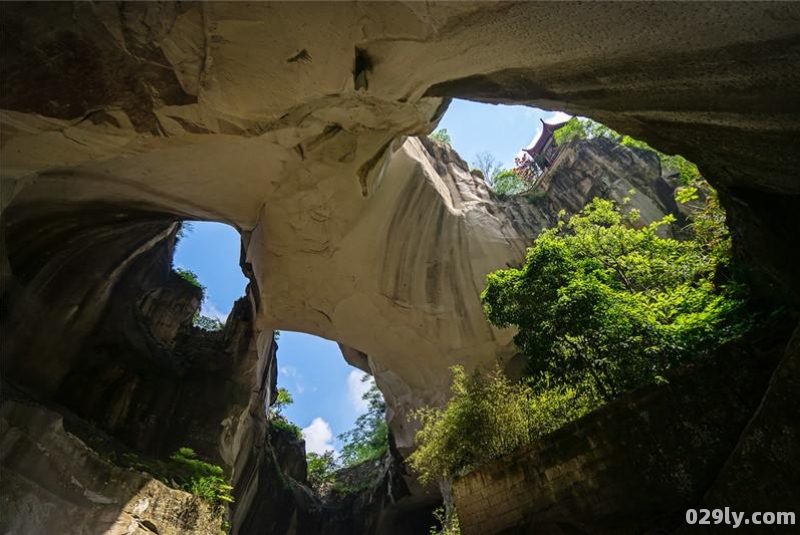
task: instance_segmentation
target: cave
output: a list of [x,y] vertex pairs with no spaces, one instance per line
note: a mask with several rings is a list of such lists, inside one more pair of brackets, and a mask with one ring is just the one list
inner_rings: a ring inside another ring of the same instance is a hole
[[[219,516],[191,496],[108,462],[109,452],[162,457],[185,445],[221,466],[233,482],[233,500],[223,524],[233,533],[424,533],[439,492],[421,487],[400,461],[414,449],[412,410],[446,400],[451,365],[478,368],[514,360],[513,331],[487,324],[479,299],[488,272],[519,263],[532,239],[549,223],[548,214],[527,203],[500,200],[453,150],[428,140],[452,99],[531,106],[585,116],[696,163],[726,207],[736,254],[760,302],[794,311],[800,301],[797,253],[800,248],[800,130],[800,5],[793,3],[345,3],[90,3],[4,4],[0,167],[2,375],[2,463],[5,531],[25,533],[217,533]],[[306,332],[337,341],[347,362],[373,375],[387,402],[391,455],[380,483],[335,513],[315,510],[303,489],[286,483],[280,467],[293,453],[272,443],[266,413],[276,393],[275,330]],[[770,353],[774,365],[740,384],[755,400],[716,471],[690,503],[699,508],[729,507],[743,511],[792,511],[800,488],[798,409],[793,397],[800,382],[800,347],[795,322],[750,340],[746,354]],[[249,282],[220,333],[183,336],[202,295],[171,270],[176,236],[186,220],[226,223],[241,233],[240,267]],[[593,533],[591,514],[572,523],[567,516],[544,519],[552,533]],[[574,192],[564,190],[563,202],[579,202]],[[655,529],[663,511],[648,511]]]

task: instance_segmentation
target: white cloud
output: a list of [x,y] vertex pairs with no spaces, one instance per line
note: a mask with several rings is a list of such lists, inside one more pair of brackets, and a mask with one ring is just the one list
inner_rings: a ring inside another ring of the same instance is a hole
[[545,122],[549,124],[553,124],[565,121],[573,117],[565,112],[560,111],[556,111],[549,116],[544,119],[544,123]]
[[363,395],[368,391],[371,385],[371,380],[365,381],[362,380],[366,374],[363,372],[354,370],[349,373],[347,380],[348,392],[348,397],[351,403],[358,413],[361,414],[367,411],[369,407],[368,402],[363,399]]
[[203,303],[201,310],[201,314],[205,316],[215,318],[224,323],[225,323],[229,314],[222,313],[210,299],[206,299]]
[[279,373],[286,376],[291,377],[296,377],[298,376],[297,371],[297,369],[291,366],[284,366],[279,368]]
[[333,438],[333,433],[331,427],[323,418],[316,417],[307,428],[302,429],[302,433],[306,443],[306,451],[316,453],[321,455],[328,451],[336,451],[331,442]]
[[294,380],[295,391],[298,395],[302,395],[306,389],[303,383],[300,381],[303,377],[294,366],[283,366],[279,368],[279,374],[286,377],[295,379]]

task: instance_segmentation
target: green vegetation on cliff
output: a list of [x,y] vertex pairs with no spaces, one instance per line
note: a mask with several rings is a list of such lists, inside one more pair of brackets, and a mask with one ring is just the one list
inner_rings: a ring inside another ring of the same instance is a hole
[[517,327],[515,343],[529,358],[530,374],[544,385],[572,385],[587,379],[599,396],[608,400],[640,384],[653,381],[665,371],[719,345],[741,333],[747,324],[740,286],[722,277],[718,267],[729,259],[717,256],[728,250],[717,243],[706,243],[705,235],[684,241],[659,236],[659,228],[673,221],[671,216],[637,229],[638,215],[634,210],[625,215],[612,201],[595,199],[578,214],[541,234],[528,251],[523,267],[496,271],[487,277],[487,286],[482,296],[487,317],[496,327]]
[[423,426],[416,436],[418,448],[409,458],[410,465],[420,476],[422,482],[427,483],[473,469],[514,450],[582,415],[600,404],[591,389],[565,386],[542,390],[535,387],[531,381],[511,382],[498,368],[487,374],[476,371],[468,375],[461,366],[456,366],[452,368],[453,379],[451,390],[452,396],[444,409],[433,407],[423,408],[414,414]]
[[[363,462],[378,459],[384,455],[388,446],[388,426],[386,420],[386,405],[382,395],[373,380],[369,388],[361,398],[367,402],[368,410],[357,418],[354,428],[342,434],[338,438],[344,442],[340,457],[341,461],[345,467],[353,466]],[[361,381],[371,381],[370,377],[365,375]]]
[[333,481],[335,471],[339,468],[334,456],[334,451],[328,451],[322,454],[311,452],[306,453],[307,469],[307,475],[309,483],[313,487],[319,487],[321,484]]
[[177,275],[194,286],[200,289],[205,294],[206,288],[200,282],[196,273],[189,269],[175,268],[174,270]]
[[276,398],[270,407],[269,414],[269,418],[270,426],[295,436],[298,440],[303,438],[302,431],[299,426],[290,421],[281,414],[282,410],[295,402],[290,392],[284,388],[278,388]]
[[121,458],[121,465],[149,473],[161,481],[196,495],[212,503],[220,505],[225,505],[233,502],[232,487],[225,476],[222,467],[202,460],[197,455],[191,448],[181,447],[167,460],[161,460],[147,459],[134,454],[123,454]]
[[443,144],[450,146],[452,142],[451,137],[446,129],[439,129],[428,136],[429,138]]
[[[644,383],[662,382],[666,370],[693,361],[748,330],[753,320],[746,307],[744,288],[729,276],[731,249],[724,214],[712,190],[694,216],[685,241],[665,237],[662,227],[674,221],[671,216],[644,226],[637,212],[607,200],[595,199],[578,214],[541,233],[529,249],[522,267],[498,270],[487,277],[487,287],[481,296],[488,319],[497,327],[516,327],[514,343],[528,358],[527,376],[520,382],[511,382],[499,370],[486,374],[453,368],[452,397],[444,408],[426,408],[416,413],[423,426],[416,436],[418,448],[408,460],[424,482],[449,477],[474,468],[547,434],[610,400]],[[679,202],[697,201],[698,190],[688,186],[679,193]]]
[[574,116],[561,128],[554,133],[556,144],[561,145],[575,139],[583,139],[604,138],[617,141],[622,145],[647,150],[658,154],[662,167],[668,167],[677,171],[683,184],[690,185],[700,179],[701,175],[696,165],[679,155],[668,155],[656,150],[646,143],[626,135],[622,135],[602,124],[588,119],[580,119]]

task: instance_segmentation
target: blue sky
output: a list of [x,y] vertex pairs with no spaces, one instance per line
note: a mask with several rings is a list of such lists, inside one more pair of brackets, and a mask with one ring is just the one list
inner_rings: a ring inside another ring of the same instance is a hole
[[528,147],[540,128],[541,124],[540,119],[550,122],[562,120],[568,116],[560,112],[552,112],[530,107],[483,104],[462,100],[453,100],[439,125],[439,129],[447,129],[454,148],[469,164],[473,164],[478,153],[489,152],[506,168],[514,167],[514,158],[521,148]]
[[[303,429],[308,451],[322,452],[327,449],[339,450],[341,446],[336,436],[352,428],[357,417],[367,409],[360,396],[369,385],[360,381],[363,373],[345,363],[336,343],[310,335],[285,331],[280,334],[278,356],[278,385],[288,389],[294,399],[294,404],[283,411],[284,415]],[[520,149],[529,145],[540,127],[540,117],[551,123],[565,116],[522,106],[497,106],[454,100],[438,128],[446,128],[451,137],[453,146],[466,161],[472,164],[477,154],[487,150],[506,167],[513,167],[515,156]],[[223,320],[227,317],[234,301],[243,295],[247,281],[239,268],[240,244],[238,233],[231,227],[218,223],[194,222],[190,233],[178,244],[174,261],[175,267],[193,270],[207,290],[202,313]]]

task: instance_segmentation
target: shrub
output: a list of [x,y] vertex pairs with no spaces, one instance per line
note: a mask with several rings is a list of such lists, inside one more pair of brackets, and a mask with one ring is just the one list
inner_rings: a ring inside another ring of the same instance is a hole
[[275,402],[271,405],[271,409],[276,415],[280,415],[281,411],[285,408],[293,404],[294,400],[290,392],[285,388],[280,387],[278,389],[276,398]]
[[233,488],[225,479],[222,467],[200,460],[192,449],[183,447],[171,456],[171,460],[183,467],[182,473],[179,477],[182,488],[213,503],[225,504],[234,502],[231,493]]
[[422,427],[415,437],[418,448],[409,458],[410,465],[420,476],[420,480],[425,483],[453,476],[473,469],[514,450],[582,415],[599,403],[590,389],[560,388],[537,392],[529,382],[513,383],[498,369],[486,374],[476,371],[468,375],[461,366],[452,367],[453,380],[451,390],[452,396],[444,408],[429,407],[416,411],[414,416],[421,421]]
[[306,453],[306,458],[308,470],[308,479],[312,486],[318,486],[323,483],[329,482],[333,480],[334,474],[338,467],[332,451],[328,451],[321,455],[312,452]]
[[338,438],[343,442],[340,458],[343,465],[349,467],[368,461],[378,459],[384,455],[388,446],[388,427],[385,416],[386,410],[386,405],[382,395],[371,377],[365,374],[361,381],[371,381],[370,389],[361,397],[368,403],[368,411],[357,418],[354,429],[341,434]]
[[199,281],[197,274],[190,270],[186,269],[179,268],[175,268],[174,271],[182,278],[196,287],[201,289],[205,294],[205,288]]
[[497,173],[493,180],[493,188],[496,193],[500,195],[512,195],[522,193],[528,189],[528,185],[516,171],[512,170],[502,170]]
[[297,439],[302,439],[303,437],[301,428],[295,424],[289,421],[282,416],[275,415],[274,417],[270,419],[270,425],[280,431],[293,434]]
[[669,217],[639,229],[631,228],[638,214],[623,215],[613,201],[595,199],[577,215],[540,235],[529,250],[523,267],[496,271],[488,276],[482,299],[487,318],[498,327],[518,327],[515,343],[529,358],[530,372],[540,380],[552,384],[572,385],[588,377],[599,394],[608,399],[642,383],[652,381],[667,369],[714,348],[744,331],[748,324],[738,284],[719,279],[718,267],[728,259],[716,255],[726,253],[724,248],[707,243],[705,237],[682,241],[659,237],[658,227],[672,221]]
[[433,515],[438,525],[439,526],[432,526],[429,531],[429,535],[459,535],[461,534],[459,522],[457,515],[453,512],[447,512],[443,506],[433,510]]
[[450,146],[453,143],[447,129],[440,129],[429,135],[429,138],[443,144]]
[[122,465],[149,473],[162,482],[169,484],[196,495],[212,503],[223,505],[233,503],[232,488],[225,477],[222,467],[201,460],[191,448],[183,447],[178,449],[167,461],[146,459],[134,454],[124,454],[121,459]]
[[218,319],[203,315],[199,313],[195,313],[192,322],[193,326],[205,331],[213,332],[222,330],[224,328],[225,324]]

